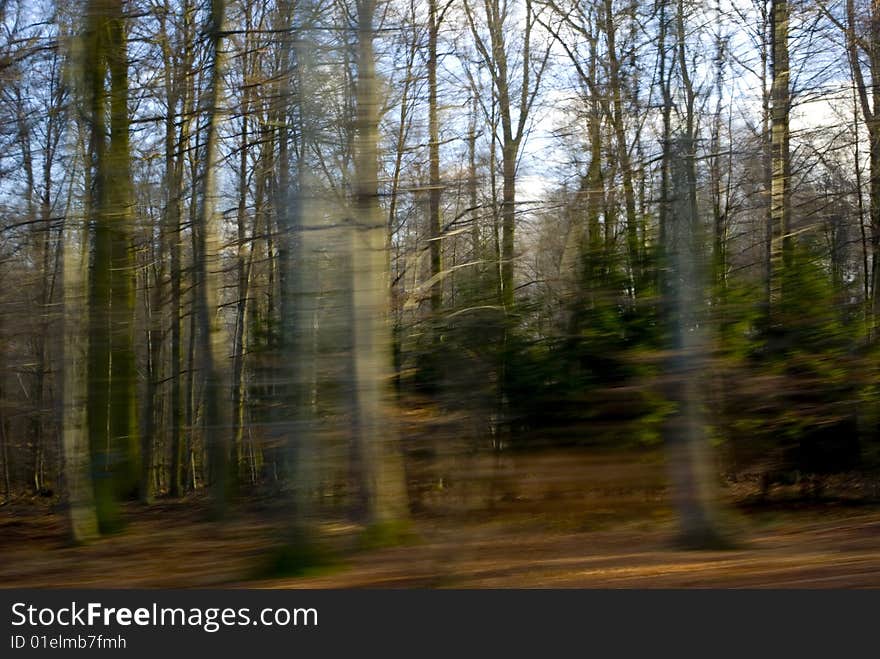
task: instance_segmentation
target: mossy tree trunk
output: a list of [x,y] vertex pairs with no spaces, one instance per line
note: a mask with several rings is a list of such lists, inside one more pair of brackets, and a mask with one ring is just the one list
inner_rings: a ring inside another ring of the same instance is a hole
[[[132,243],[133,215],[129,141],[128,92],[128,65],[124,14],[121,0],[93,0],[88,7],[88,27],[84,42],[85,81],[90,101],[91,136],[90,155],[94,172],[89,207],[92,218],[91,261],[89,285],[88,422],[97,514],[100,528],[103,532],[117,530],[121,524],[117,499],[135,496],[139,488],[140,468],[136,391],[137,387],[134,345],[135,270]],[[109,94],[104,83],[109,72]],[[109,141],[106,119],[109,110]]]

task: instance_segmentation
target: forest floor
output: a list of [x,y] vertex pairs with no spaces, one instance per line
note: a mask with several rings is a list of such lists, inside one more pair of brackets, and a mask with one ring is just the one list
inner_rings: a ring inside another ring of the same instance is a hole
[[63,512],[42,501],[13,501],[0,508],[0,587],[75,587],[438,588],[575,587],[606,588],[759,587],[880,587],[880,506],[839,497],[807,502],[782,489],[769,502],[757,504],[732,487],[727,490],[728,510],[738,530],[736,548],[722,551],[684,551],[673,549],[674,518],[667,501],[661,460],[653,453],[625,457],[561,451],[495,461],[484,475],[472,465],[472,478],[448,484],[435,472],[427,482],[435,483],[418,494],[423,509],[413,517],[411,541],[392,547],[368,549],[358,546],[359,526],[343,520],[323,524],[323,537],[336,556],[333,566],[299,577],[256,578],[282,537],[285,519],[276,502],[246,500],[221,523],[204,521],[204,501],[195,499],[129,507],[127,531],[86,546],[68,546]]

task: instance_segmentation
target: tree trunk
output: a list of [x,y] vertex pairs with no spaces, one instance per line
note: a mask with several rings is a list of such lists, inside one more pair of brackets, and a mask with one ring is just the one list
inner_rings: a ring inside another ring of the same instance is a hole
[[[148,264],[143,269],[144,303],[147,327],[145,334],[147,349],[147,385],[144,403],[143,418],[144,431],[142,436],[140,490],[140,499],[142,503],[149,503],[158,489],[155,485],[153,476],[156,472],[155,451],[161,444],[160,439],[162,432],[161,425],[156,422],[160,406],[159,389],[162,372],[160,358],[162,347],[162,315],[161,306],[163,271],[163,262],[157,253],[155,243],[151,250],[153,265]],[[164,246],[164,236],[161,231],[158,244]]]
[[[239,147],[239,195],[236,221],[237,227],[236,254],[237,298],[233,343],[232,384],[233,400],[232,404],[233,416],[232,451],[230,458],[235,460],[234,469],[238,479],[242,479],[245,412],[246,391],[245,368],[245,333],[248,305],[250,274],[250,261],[247,251],[247,216],[248,174],[247,169],[249,150],[248,130],[250,105],[250,88],[243,84],[241,115],[241,139]],[[242,76],[246,81],[249,71],[245,60]],[[255,214],[254,225],[256,225],[256,214],[262,211],[255,202]],[[250,47],[249,39],[246,38],[245,51]],[[263,167],[256,177],[261,179]]]
[[788,0],[772,0],[772,57],[771,158],[772,177],[771,182],[771,219],[773,232],[771,245],[770,300],[771,314],[782,299],[784,274],[791,264],[792,240],[790,234],[790,185],[789,122],[790,95],[789,86],[788,27]]
[[[660,0],[659,14],[658,55],[658,83],[661,87],[663,100],[662,119],[660,173],[661,175],[658,208],[658,234],[661,251],[666,244],[666,232],[668,224],[669,208],[669,181],[671,138],[671,115],[672,111],[671,74],[667,53],[667,37],[669,29],[668,0]],[[662,263],[659,285],[661,290],[663,286]]]
[[222,287],[223,273],[220,219],[215,208],[220,109],[225,61],[223,47],[225,0],[213,0],[208,29],[211,55],[210,66],[210,88],[207,108],[208,122],[198,224],[196,262],[197,279],[195,309],[199,341],[198,346],[201,370],[205,381],[204,418],[205,441],[207,445],[212,502],[212,513],[215,517],[224,511],[229,483],[228,470],[231,424],[229,386],[225,376],[229,352],[228,338],[223,326],[222,311],[219,305],[219,294]]
[[88,395],[87,365],[88,361],[88,317],[86,313],[86,301],[88,270],[87,231],[85,223],[69,215],[65,220],[63,263],[63,370],[61,387],[62,407],[62,439],[65,493],[69,508],[70,532],[74,543],[86,542],[98,537],[98,519],[95,510],[90,458],[89,433],[86,406]]
[[472,254],[472,259],[476,264],[477,272],[482,275],[484,268],[482,262],[484,255],[481,234],[479,200],[479,183],[477,169],[477,159],[476,155],[478,112],[478,101],[476,97],[476,90],[471,90],[472,96],[467,139],[468,149],[468,195],[470,211]]
[[717,520],[715,482],[703,415],[702,378],[706,369],[706,315],[704,285],[705,270],[697,202],[697,181],[695,147],[694,89],[688,68],[685,41],[684,0],[679,0],[677,13],[678,61],[685,102],[684,131],[670,147],[671,198],[663,248],[667,275],[663,290],[667,307],[666,320],[669,337],[669,355],[666,368],[667,398],[676,405],[676,412],[668,419],[664,430],[673,500],[678,513],[679,543],[688,548],[709,548],[724,544]]
[[610,76],[611,108],[610,117],[613,124],[617,152],[622,178],[624,197],[624,206],[627,223],[627,245],[633,289],[634,294],[637,294],[642,284],[642,259],[639,236],[632,168],[624,122],[622,95],[622,83],[620,77],[620,66],[616,48],[616,31],[612,0],[605,0],[605,22]]
[[390,403],[391,365],[391,334],[388,319],[390,305],[387,269],[385,225],[379,204],[378,155],[378,106],[373,39],[373,24],[376,0],[358,0],[358,72],[356,88],[355,189],[352,266],[353,339],[355,396],[354,431],[359,460],[365,476],[367,515],[372,524],[384,524],[402,521],[408,517],[403,468],[394,419],[389,417],[387,407]]
[[[100,530],[105,533],[118,530],[122,524],[116,496],[124,489],[122,473],[129,468],[125,447],[120,445],[110,428],[112,327],[111,313],[114,228],[114,220],[124,220],[115,215],[109,190],[113,177],[110,171],[112,167],[107,141],[106,115],[108,99],[105,80],[108,70],[108,53],[111,48],[111,15],[115,10],[121,13],[121,7],[113,0],[93,0],[88,9],[87,56],[84,62],[85,82],[89,93],[91,130],[89,151],[94,168],[89,201],[89,212],[92,216],[91,267],[88,283],[89,287],[88,396],[87,410],[96,510]],[[118,430],[118,420],[113,430]]]
[[433,282],[430,295],[431,316],[434,323],[442,305],[442,291],[443,285],[440,275],[442,268],[442,252],[440,207],[441,195],[438,110],[437,68],[438,62],[437,42],[440,24],[436,0],[429,0],[428,47],[429,141],[429,223],[430,245],[430,275]]
[[670,478],[679,522],[679,543],[690,548],[707,548],[721,543],[716,524],[714,477],[708,453],[709,446],[702,409],[702,379],[706,369],[705,308],[703,285],[704,270],[700,250],[699,226],[696,203],[696,181],[692,141],[683,135],[672,145],[671,162],[671,205],[664,248],[668,269],[665,291],[667,304],[667,321],[670,334],[670,351],[665,375],[668,383],[668,398],[676,404],[677,411],[667,422],[665,430]]

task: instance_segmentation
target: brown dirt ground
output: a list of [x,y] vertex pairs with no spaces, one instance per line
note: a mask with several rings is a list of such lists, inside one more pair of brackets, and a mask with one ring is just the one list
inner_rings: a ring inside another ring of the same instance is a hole
[[[858,505],[838,499],[807,503],[787,499],[781,490],[774,505],[730,507],[740,543],[734,550],[690,552],[672,549],[674,519],[667,505],[662,463],[656,454],[601,456],[571,451],[450,465],[432,470],[418,494],[423,506],[413,522],[413,542],[384,549],[354,550],[359,527],[343,520],[323,525],[323,535],[338,557],[335,567],[306,577],[253,580],[257,568],[276,545],[285,521],[276,503],[246,501],[223,524],[205,522],[203,501],[162,502],[148,507],[131,507],[127,532],[82,547],[67,546],[63,511],[35,502],[14,502],[0,508],[0,587],[106,587],[411,588],[555,588],[559,587],[620,588],[821,588],[880,587],[880,506]],[[444,473],[467,473],[469,478],[452,481]]]

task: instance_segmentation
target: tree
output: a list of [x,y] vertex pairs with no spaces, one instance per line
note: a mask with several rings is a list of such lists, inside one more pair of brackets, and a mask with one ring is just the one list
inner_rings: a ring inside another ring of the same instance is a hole
[[71,535],[75,542],[86,542],[98,537],[98,523],[94,503],[87,408],[88,384],[86,367],[88,362],[86,298],[88,287],[88,233],[85,222],[71,214],[66,220],[62,269],[63,307],[63,349],[62,414],[61,425],[64,466],[65,489],[69,507]]
[[[854,0],[847,0],[845,33],[847,52],[864,121],[868,131],[869,141],[870,181],[869,188],[872,255],[871,289],[872,309],[875,325],[880,307],[880,252],[880,49],[877,44],[880,43],[880,6],[875,2],[868,3],[869,11],[866,22],[868,26],[867,35],[860,34],[857,28],[858,20]],[[868,70],[871,82],[869,94],[862,62],[865,56],[868,61]]]
[[391,338],[388,317],[390,306],[387,272],[387,251],[385,222],[379,203],[378,158],[378,114],[377,81],[373,43],[376,0],[356,0],[358,47],[356,93],[355,179],[352,230],[352,282],[354,385],[354,433],[360,467],[363,471],[367,518],[373,524],[383,525],[406,520],[407,514],[402,458],[392,420],[387,416],[391,379]]
[[536,100],[550,51],[549,46],[542,56],[535,57],[532,51],[534,30],[538,19],[532,0],[526,0],[524,23],[519,53],[520,72],[517,79],[512,69],[516,62],[509,51],[508,38],[513,17],[499,0],[483,0],[483,10],[485,29],[488,34],[484,35],[477,20],[478,14],[474,0],[467,0],[463,6],[477,51],[482,63],[489,72],[497,101],[501,128],[502,177],[503,181],[501,214],[502,220],[500,279],[501,302],[508,313],[512,312],[515,302],[515,283],[514,279],[516,211],[516,173],[518,160],[526,133],[531,110]]
[[701,548],[717,546],[723,542],[717,528],[715,477],[708,455],[709,447],[702,408],[703,400],[701,383],[706,367],[705,307],[703,283],[704,271],[698,220],[695,179],[693,175],[693,142],[684,134],[671,144],[671,205],[665,237],[664,254],[668,267],[664,293],[666,297],[668,330],[670,334],[670,350],[665,376],[668,380],[668,397],[676,404],[676,410],[667,422],[666,435],[670,477],[679,526],[678,540],[684,547]]
[[429,145],[429,222],[431,277],[433,283],[430,294],[432,321],[436,322],[436,316],[440,311],[442,303],[442,282],[440,275],[442,268],[442,231],[440,215],[440,206],[442,189],[440,177],[440,140],[438,118],[438,87],[437,78],[438,56],[438,35],[445,11],[451,4],[446,4],[442,11],[438,11],[437,0],[428,0],[428,67]]
[[703,402],[701,381],[706,359],[704,268],[697,201],[697,180],[695,150],[695,91],[688,65],[685,36],[685,17],[684,0],[678,0],[676,16],[677,45],[676,50],[684,104],[681,131],[669,147],[670,176],[669,213],[664,233],[663,255],[667,268],[663,290],[670,350],[664,375],[668,378],[668,397],[676,406],[676,410],[667,421],[665,433],[673,498],[678,514],[679,542],[689,548],[703,548],[724,544],[718,529],[717,513],[714,509],[716,494],[702,409]]
[[771,219],[772,227],[771,242],[770,299],[771,309],[781,301],[783,273],[791,267],[792,248],[791,227],[791,163],[789,149],[790,132],[789,127],[790,93],[789,85],[790,73],[788,47],[788,33],[789,13],[787,0],[772,0],[772,97],[771,120]]
[[193,9],[188,1],[184,3],[180,25],[172,32],[169,23],[172,13],[168,0],[157,10],[161,45],[164,91],[166,107],[164,144],[165,152],[164,173],[165,209],[165,234],[169,259],[171,340],[170,345],[170,438],[169,494],[174,497],[180,496],[183,490],[184,444],[182,436],[183,410],[182,363],[182,257],[184,194],[185,153],[189,146],[189,114],[183,109],[187,104],[188,88],[186,84],[193,59]]
[[[315,184],[307,169],[307,150],[314,137],[315,118],[311,98],[311,28],[314,20],[315,6],[310,2],[300,2],[297,6],[284,2],[279,13],[279,22],[297,30],[295,39],[285,39],[286,47],[281,54],[281,65],[275,114],[278,125],[279,161],[279,250],[281,325],[281,348],[285,369],[281,385],[286,446],[292,482],[292,499],[291,550],[307,554],[299,556],[299,562],[315,560],[309,553],[315,540],[314,484],[319,478],[317,432],[317,320],[320,298],[318,240],[311,231],[320,226],[320,208],[315,198]],[[291,145],[295,151],[295,177],[290,177]]]
[[197,271],[194,310],[197,324],[199,357],[205,384],[204,428],[208,445],[210,481],[215,516],[223,512],[227,494],[231,423],[230,389],[226,376],[226,365],[229,355],[228,338],[224,328],[219,296],[222,285],[222,249],[220,219],[215,209],[219,154],[218,142],[225,59],[223,40],[225,32],[225,0],[212,0],[207,30],[210,46],[208,99],[205,108],[207,127],[204,169],[202,173],[197,224],[195,228],[195,260]]
[[[88,421],[98,522],[102,532],[117,530],[122,523],[115,499],[136,493],[140,475],[133,326],[135,273],[131,240],[132,214],[128,103],[128,64],[122,0],[94,0],[88,5],[85,66],[86,86],[90,99],[91,138],[90,155],[94,169],[90,211],[93,217],[92,254],[89,297],[89,364]],[[104,83],[107,73],[110,79],[109,93]],[[109,111],[109,143],[105,116]]]

